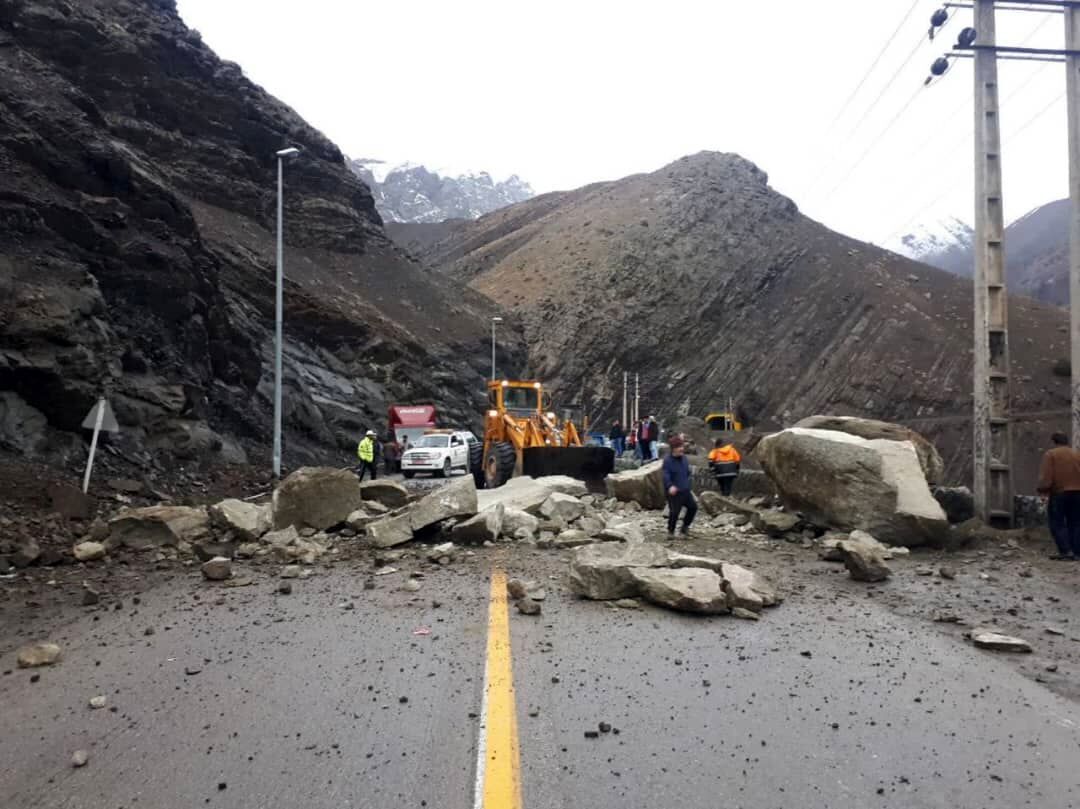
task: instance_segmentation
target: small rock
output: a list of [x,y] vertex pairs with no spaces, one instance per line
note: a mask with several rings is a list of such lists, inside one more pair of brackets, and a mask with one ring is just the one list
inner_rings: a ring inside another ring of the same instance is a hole
[[232,573],[231,568],[231,561],[225,557],[217,556],[203,563],[201,567],[202,574],[207,580],[216,581],[222,581],[231,577]]
[[730,613],[735,617],[743,619],[756,621],[760,620],[760,614],[742,607],[733,607]]
[[1058,664],[1050,664],[1045,667],[1045,671],[1052,673],[1057,672],[1059,668]]
[[526,597],[534,601],[540,602],[546,600],[546,590],[542,587],[536,586],[534,587],[530,587],[526,592]]
[[82,606],[90,606],[98,604],[100,600],[100,594],[95,590],[89,587],[84,587],[81,603]]
[[295,579],[300,577],[301,573],[301,569],[299,565],[287,565],[281,570],[280,577],[283,579]]
[[73,547],[73,554],[77,561],[83,562],[94,561],[104,558],[106,554],[106,548],[104,544],[92,541],[85,541],[77,544]]
[[955,569],[950,566],[941,566],[938,572],[940,577],[944,579],[951,580],[955,579],[957,575]]
[[1004,635],[991,630],[981,629],[971,631],[971,640],[979,647],[993,650],[1026,653],[1033,652],[1032,647],[1024,640],[1011,636]]
[[402,586],[402,590],[409,592],[418,592],[421,588],[421,583],[417,580],[413,578],[409,578]]
[[509,597],[514,600],[518,600],[526,596],[526,589],[525,584],[520,580],[515,578],[509,580],[507,583],[507,592]]
[[635,599],[629,598],[622,598],[616,600],[613,602],[616,607],[623,609],[636,610],[641,609],[641,603]]
[[598,726],[600,733],[607,733],[611,732],[612,727],[609,723],[605,722],[600,722]]
[[20,668],[28,668],[52,665],[60,659],[61,649],[59,645],[52,643],[43,642],[22,646],[17,653],[17,663]]
[[279,584],[277,590],[278,594],[287,595],[292,593],[292,585],[289,581],[284,581]]
[[542,610],[541,605],[527,596],[518,600],[516,603],[517,608],[520,613],[526,615],[540,615]]
[[88,753],[84,750],[78,750],[73,753],[71,762],[73,767],[80,768],[86,765],[88,761]]
[[932,576],[934,572],[933,568],[928,566],[920,566],[915,569],[915,575],[920,576]]
[[596,730],[585,730],[584,733],[584,738],[595,739],[599,737],[599,732]]
[[106,696],[94,696],[89,701],[89,707],[93,709],[97,709],[104,708],[106,704]]
[[202,667],[198,665],[190,665],[185,668],[185,674],[189,676],[193,676],[197,675],[202,672]]
[[1058,636],[1065,636],[1065,631],[1058,627],[1050,625],[1045,626],[1045,632],[1048,634]]
[[153,636],[155,633],[155,628],[152,626],[148,626],[144,631],[144,636]]

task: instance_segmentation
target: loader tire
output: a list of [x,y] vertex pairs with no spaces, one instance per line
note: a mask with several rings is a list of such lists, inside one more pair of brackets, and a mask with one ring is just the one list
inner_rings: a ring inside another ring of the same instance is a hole
[[469,446],[469,452],[468,471],[473,477],[477,489],[483,488],[485,484],[483,445],[481,442],[475,442]]
[[489,449],[484,464],[484,472],[486,488],[491,489],[496,488],[504,484],[512,477],[516,463],[516,455],[513,445],[508,442],[494,443]]

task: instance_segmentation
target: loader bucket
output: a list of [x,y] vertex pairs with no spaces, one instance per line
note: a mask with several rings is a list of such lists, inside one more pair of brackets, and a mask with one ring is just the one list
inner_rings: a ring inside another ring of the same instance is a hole
[[581,447],[536,447],[523,450],[523,474],[533,477],[564,475],[586,481],[600,481],[614,470],[615,453],[611,448],[592,446]]

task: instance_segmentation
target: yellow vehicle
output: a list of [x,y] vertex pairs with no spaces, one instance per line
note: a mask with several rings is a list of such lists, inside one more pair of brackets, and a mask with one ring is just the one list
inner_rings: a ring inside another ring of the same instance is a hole
[[536,381],[495,380],[488,383],[489,403],[484,422],[483,449],[483,476],[485,485],[490,488],[501,486],[514,476],[523,474],[535,477],[550,475],[566,475],[585,480],[599,480],[614,470],[614,451],[610,448],[584,445],[577,427],[568,419],[561,420],[546,404],[542,384]]
[[705,422],[709,429],[715,431],[742,431],[743,426],[733,411],[714,411],[706,415]]

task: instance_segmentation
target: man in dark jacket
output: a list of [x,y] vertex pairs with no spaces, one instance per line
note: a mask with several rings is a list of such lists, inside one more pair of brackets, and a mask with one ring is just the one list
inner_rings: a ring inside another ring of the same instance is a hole
[[669,442],[669,455],[664,458],[662,466],[663,482],[669,505],[668,528],[669,538],[674,538],[679,514],[685,507],[685,514],[681,532],[684,537],[688,536],[692,523],[697,512],[697,506],[691,490],[691,473],[689,461],[684,454],[685,449],[682,438],[674,435]]
[[649,420],[645,419],[639,423],[637,438],[637,445],[639,449],[643,463],[649,463],[652,459],[652,437],[653,432]]
[[1045,453],[1042,460],[1038,485],[1039,493],[1048,497],[1048,520],[1051,533],[1058,549],[1058,555],[1052,558],[1060,560],[1080,560],[1080,454],[1069,446],[1068,436],[1059,432],[1050,437],[1054,447]]
[[620,422],[617,420],[614,420],[609,435],[611,442],[617,457],[621,457],[625,450],[625,433]]

